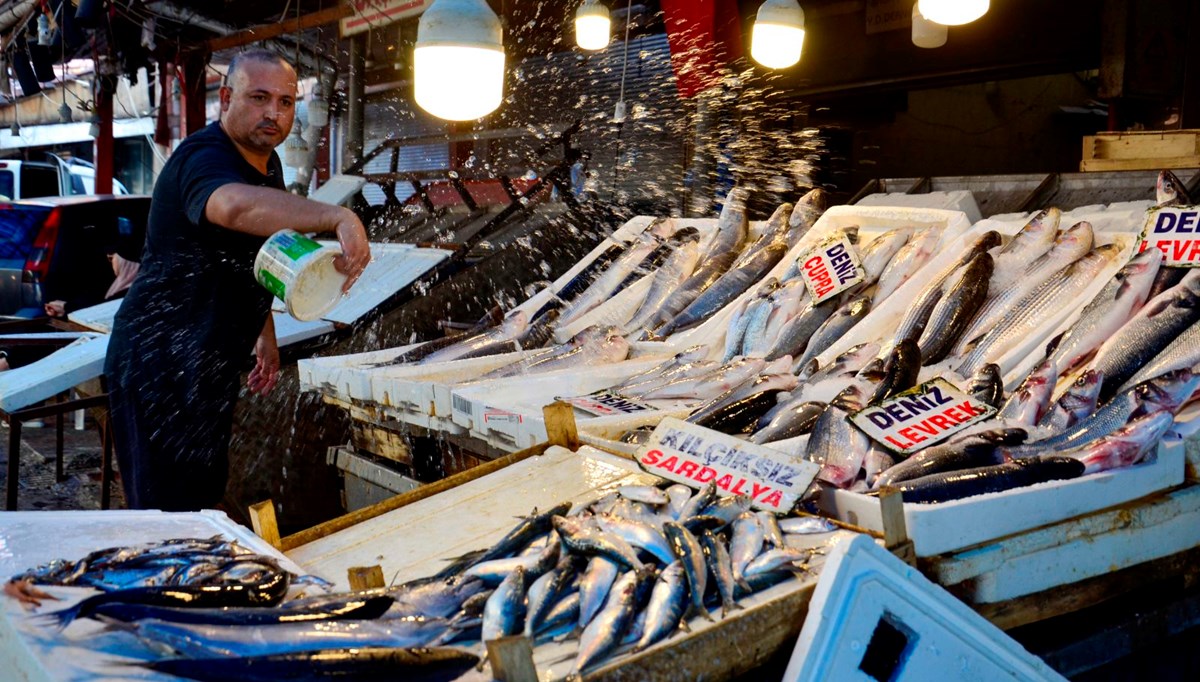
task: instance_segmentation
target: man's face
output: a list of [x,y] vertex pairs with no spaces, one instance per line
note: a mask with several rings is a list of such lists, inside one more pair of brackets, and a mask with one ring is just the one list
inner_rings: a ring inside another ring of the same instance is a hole
[[236,143],[261,153],[268,153],[286,139],[294,123],[297,80],[292,67],[280,63],[245,62],[229,84],[220,89],[221,119],[226,132]]

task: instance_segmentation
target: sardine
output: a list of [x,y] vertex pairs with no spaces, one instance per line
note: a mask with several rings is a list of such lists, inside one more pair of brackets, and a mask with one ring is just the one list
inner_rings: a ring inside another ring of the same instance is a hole
[[1128,322],[1147,301],[1154,280],[1162,261],[1162,252],[1157,249],[1149,249],[1135,257],[1117,273],[1105,287],[1083,310],[1079,318],[1063,335],[1057,342],[1051,357],[1061,374],[1068,374],[1084,363],[1096,349]]
[[632,547],[618,536],[585,526],[580,519],[573,517],[560,517],[554,517],[552,522],[564,544],[571,552],[587,556],[602,556],[631,568],[640,568],[642,564]]
[[668,563],[675,558],[670,545],[657,527],[642,522],[625,519],[610,515],[597,515],[595,520],[601,529],[620,538],[633,547],[641,549],[651,554],[663,563]]
[[1004,491],[1049,481],[1072,479],[1083,475],[1086,466],[1078,460],[1070,457],[1048,457],[1023,459],[1002,464],[935,474],[898,483],[896,487],[900,489],[905,503],[939,503],[989,493]]
[[519,566],[525,573],[527,580],[532,581],[554,567],[558,560],[560,547],[558,542],[550,542],[545,548],[532,554],[491,560],[475,564],[461,574],[465,577],[473,577],[482,581],[485,585],[492,586],[498,585]]
[[485,642],[507,636],[516,634],[522,631],[526,608],[526,575],[523,567],[517,567],[500,584],[488,599],[484,608],[481,639]]
[[709,482],[692,496],[684,505],[681,510],[678,518],[684,520],[695,516],[699,516],[712,502],[716,500],[717,496],[715,483]]
[[646,611],[646,621],[642,635],[632,651],[640,651],[669,636],[679,628],[688,605],[688,586],[682,561],[676,560],[667,565],[660,574],[653,588]]
[[765,537],[765,533],[760,520],[756,514],[747,512],[734,519],[730,547],[731,565],[735,581],[742,580],[746,567],[754,557],[761,553]]
[[779,521],[779,525],[785,534],[790,535],[818,534],[836,531],[837,527],[826,519],[814,516],[785,517]]
[[529,588],[527,595],[528,605],[524,628],[525,636],[530,637],[540,631],[548,615],[560,599],[565,594],[587,564],[586,560],[575,555],[565,555],[555,568],[536,579]]
[[709,620],[713,619],[705,608],[703,602],[707,584],[707,571],[702,547],[696,537],[680,524],[673,522],[665,522],[663,528],[676,556],[682,563],[689,588],[690,602],[690,612],[702,615]]
[[665,492],[659,488],[647,485],[624,485],[619,487],[617,491],[620,496],[631,501],[640,502],[644,504],[655,505],[662,505],[667,504],[668,498]]
[[812,552],[788,547],[768,550],[755,557],[745,568],[745,575],[748,580],[756,576],[783,570],[804,570],[803,566],[795,566],[805,562],[812,556]]
[[580,631],[587,626],[602,607],[609,594],[614,582],[620,573],[620,568],[619,564],[602,556],[596,556],[591,559],[586,570],[581,579],[579,588],[580,598],[578,618],[578,627]]
[[577,677],[589,667],[602,660],[617,647],[625,636],[634,619],[649,598],[654,583],[655,571],[654,566],[646,566],[638,570],[626,573],[615,584],[603,608],[587,626],[580,637],[579,650],[571,675]]
[[680,484],[673,484],[667,488],[666,493],[669,499],[666,512],[674,519],[678,520],[685,506],[692,497],[692,489],[687,486]]
[[721,614],[723,618],[732,610],[742,608],[734,599],[735,583],[729,552],[723,543],[710,531],[705,531],[700,539],[709,571],[715,581],[722,604]]
[[919,342],[920,355],[923,365],[927,366],[940,361],[950,354],[955,344],[986,300],[993,267],[992,258],[988,253],[980,253],[946,280],[941,298],[934,307]]
[[[490,548],[476,559],[475,563],[511,556],[523,549],[537,538],[549,532],[552,527],[552,518],[568,514],[573,506],[571,502],[563,502],[540,514],[535,508],[529,516],[525,517]],[[439,577],[445,577],[438,573]]]

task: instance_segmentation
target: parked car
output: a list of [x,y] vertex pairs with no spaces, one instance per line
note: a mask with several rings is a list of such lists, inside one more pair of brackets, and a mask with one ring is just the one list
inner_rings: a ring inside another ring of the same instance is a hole
[[[74,158],[66,159],[48,153],[48,161],[0,160],[0,200],[11,201],[34,198],[57,196],[89,195],[94,193],[95,171],[92,163]],[[129,194],[123,184],[113,179],[113,193],[119,195]]]
[[30,318],[44,315],[43,306],[46,301],[67,300],[89,305],[101,302],[114,277],[107,254],[114,252],[131,261],[140,261],[151,197],[138,195],[93,195],[46,198],[0,203],[0,315]]

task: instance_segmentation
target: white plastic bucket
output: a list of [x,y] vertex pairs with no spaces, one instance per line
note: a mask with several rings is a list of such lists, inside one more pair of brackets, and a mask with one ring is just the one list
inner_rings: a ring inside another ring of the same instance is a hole
[[315,320],[328,312],[339,302],[346,277],[335,269],[333,262],[340,253],[336,248],[323,245],[289,228],[273,234],[258,251],[254,268],[257,281],[285,304],[290,315],[301,321]]

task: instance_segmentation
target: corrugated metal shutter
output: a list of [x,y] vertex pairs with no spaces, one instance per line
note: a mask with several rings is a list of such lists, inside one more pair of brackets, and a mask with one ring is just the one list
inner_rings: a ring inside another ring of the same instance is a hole
[[[666,34],[637,37],[629,42],[625,94],[627,117],[618,137],[618,128],[611,121],[619,96],[622,66],[626,51],[624,41],[614,40],[605,51],[587,55],[572,51],[525,59],[511,70],[509,94],[492,127],[541,127],[547,124],[570,124],[577,116],[584,122],[575,144],[592,153],[590,168],[597,176],[602,200],[623,200],[637,208],[662,212],[679,206],[688,141],[691,134],[688,108],[677,96]],[[495,152],[499,147],[510,152],[509,164],[521,162],[517,144],[493,146],[493,163],[497,163]]]
[[[369,152],[391,137],[406,137],[442,134],[446,132],[446,124],[417,111],[415,105],[404,100],[407,92],[401,88],[368,100],[365,111],[364,149]],[[449,168],[449,144],[445,142],[401,147],[397,170],[404,171],[438,170]],[[386,173],[390,171],[391,154],[388,150],[368,163],[365,169],[365,173]],[[372,183],[363,187],[363,197],[374,206],[384,203],[384,193],[379,186]],[[403,201],[414,193],[410,185],[398,184],[395,192],[398,199]]]

